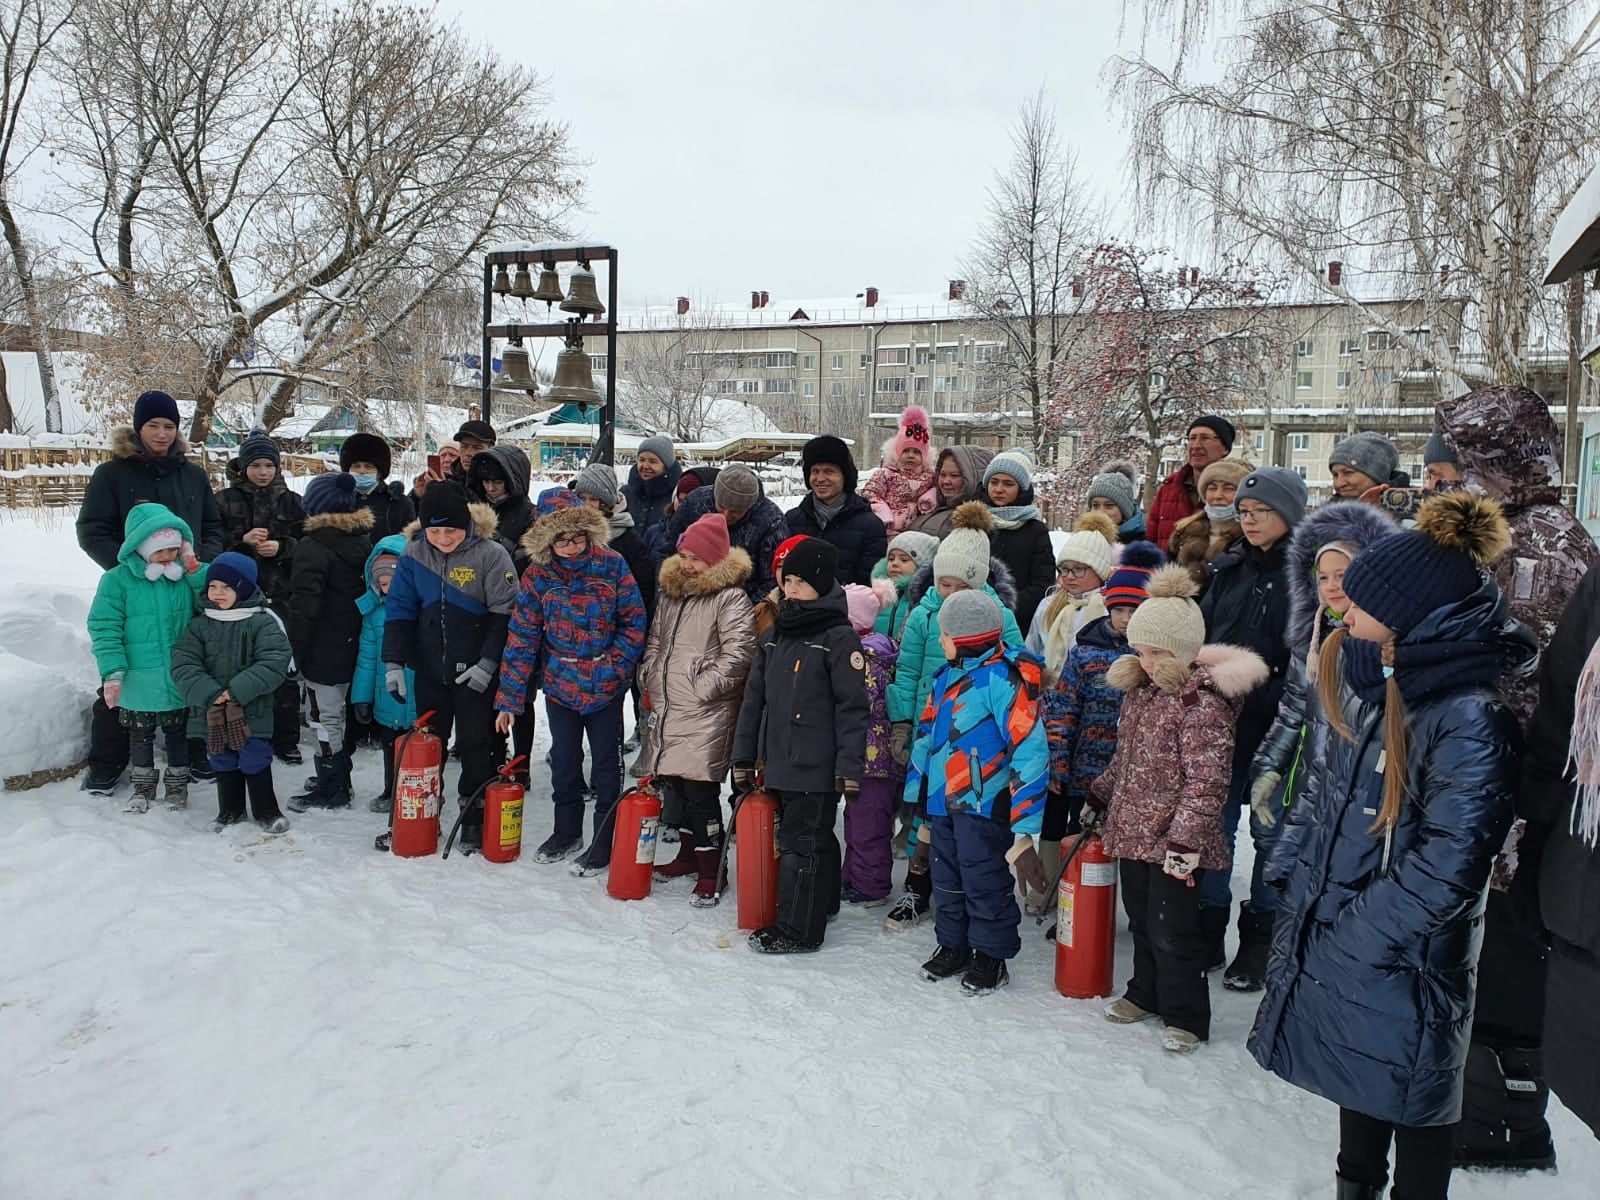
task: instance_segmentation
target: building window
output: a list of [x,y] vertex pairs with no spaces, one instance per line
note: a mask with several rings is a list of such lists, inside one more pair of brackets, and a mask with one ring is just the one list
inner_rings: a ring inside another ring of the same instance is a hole
[[959,346],[953,345],[946,345],[937,347],[937,361],[944,365],[955,365],[959,360]]
[[763,381],[763,390],[765,394],[792,394],[794,390],[792,379],[767,379]]
[[1391,386],[1395,380],[1395,371],[1390,368],[1381,368],[1373,370],[1372,375],[1373,384],[1379,388],[1385,388]]
[[766,357],[763,353],[756,355],[749,355],[744,358],[743,364],[746,369],[757,368],[764,368],[766,365]]
[[913,391],[916,393],[926,393],[929,389],[929,376],[915,376]]
[[872,357],[869,353],[863,352],[859,356],[859,365],[862,370],[867,370],[871,365]]
[[1346,338],[1339,341],[1339,355],[1341,358],[1354,356],[1359,350],[1360,344],[1360,339],[1356,338]]
[[710,386],[713,394],[735,394],[739,390],[737,381],[729,380],[720,380],[716,381],[712,381]]
[[802,356],[802,366],[805,371],[815,371],[817,364],[817,355],[814,353],[807,353]]
[[814,397],[815,393],[815,383],[811,381],[807,381],[803,383],[802,394],[806,397]]
[[830,383],[830,395],[834,398],[843,398],[844,394],[844,382],[835,380]]
[[1299,371],[1296,376],[1296,387],[1300,390],[1308,390],[1312,388],[1313,384],[1313,372],[1309,371]]
[[1340,390],[1348,389],[1351,385],[1352,379],[1352,372],[1348,370],[1342,370],[1337,372],[1336,377],[1336,388]]
[[903,377],[879,377],[876,381],[875,389],[878,394],[896,393],[905,394],[907,380]]
[[974,361],[981,364],[998,362],[1001,358],[1002,345],[998,343],[978,343],[973,346],[974,354]]
[[1310,445],[1310,435],[1307,433],[1296,433],[1290,435],[1290,447],[1293,452],[1298,453],[1308,452]]
[[933,355],[933,350],[929,347],[917,347],[915,358],[916,365],[921,366],[929,365],[932,361]]
[[1303,481],[1307,478],[1307,468],[1304,466],[1294,466],[1293,469]]
[[856,394],[858,399],[864,399],[866,395],[866,385],[864,381],[862,382],[858,382],[856,389]]
[[739,394],[759,394],[761,390],[761,380],[746,379],[737,381]]
[[1264,449],[1265,441],[1264,433],[1257,432],[1253,436],[1253,445],[1254,449],[1257,453],[1261,453]]
[[1392,349],[1394,340],[1392,334],[1387,331],[1372,331],[1367,333],[1366,337],[1367,351],[1372,352],[1383,352]]
[[906,366],[909,361],[909,347],[885,347],[877,350],[877,365],[882,366]]
[[782,351],[780,352],[769,352],[766,356],[766,368],[793,369],[796,357],[792,351]]
[[1309,358],[1314,357],[1315,349],[1314,339],[1307,338],[1299,340],[1296,347],[1297,356],[1301,358]]
[[603,371],[608,369],[609,365],[609,355],[591,355],[591,366],[593,371]]
[[838,372],[844,369],[844,354],[835,353],[830,356],[830,367],[832,371]]

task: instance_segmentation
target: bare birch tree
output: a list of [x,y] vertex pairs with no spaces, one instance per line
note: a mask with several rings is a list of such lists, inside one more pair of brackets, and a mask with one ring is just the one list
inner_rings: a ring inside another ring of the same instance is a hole
[[673,326],[630,339],[627,354],[619,372],[619,385],[626,385],[622,401],[630,417],[642,427],[666,434],[676,442],[701,442],[709,432],[707,424],[725,381],[732,380],[739,358],[726,331],[718,329],[710,306],[695,303],[688,314],[675,317]]
[[[1386,330],[1420,362],[1434,362],[1451,381],[1527,381],[1536,331],[1550,329],[1551,305],[1540,293],[1544,247],[1553,218],[1594,160],[1592,118],[1600,91],[1600,66],[1595,59],[1600,12],[1573,0],[1359,0],[1306,4],[1288,0],[1126,0],[1145,20],[1146,35],[1172,34],[1171,52],[1158,61],[1148,53],[1114,61],[1112,77],[1134,134],[1131,154],[1148,212],[1192,228],[1209,226],[1221,247],[1255,261],[1283,262],[1303,285],[1356,309],[1370,326]],[[1184,57],[1223,21],[1237,22],[1240,32],[1223,43],[1221,79],[1197,79]],[[1359,283],[1361,271],[1383,271],[1388,298],[1412,300],[1424,319],[1405,328],[1362,300],[1378,298]],[[1447,333],[1464,303],[1466,337],[1453,343]],[[1332,260],[1344,264],[1343,278],[1335,283],[1324,268]]]

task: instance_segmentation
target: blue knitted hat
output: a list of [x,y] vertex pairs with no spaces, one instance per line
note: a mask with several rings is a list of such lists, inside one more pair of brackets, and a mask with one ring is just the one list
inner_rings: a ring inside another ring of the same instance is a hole
[[206,583],[220,582],[232,589],[241,601],[254,594],[258,586],[258,572],[256,562],[246,555],[230,551],[221,554],[207,567]]
[[263,459],[270,460],[275,469],[281,466],[280,449],[264,429],[257,427],[252,429],[240,444],[239,459],[240,467],[248,467],[252,462]]
[[354,477],[346,472],[318,474],[310,482],[303,497],[303,509],[308,517],[330,513],[351,513],[359,506]]

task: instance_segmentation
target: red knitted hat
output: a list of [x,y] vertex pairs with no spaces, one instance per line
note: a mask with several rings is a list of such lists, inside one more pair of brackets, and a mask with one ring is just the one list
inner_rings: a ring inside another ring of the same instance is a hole
[[730,540],[726,519],[719,513],[713,512],[700,517],[679,537],[677,544],[678,550],[686,550],[710,565],[715,565],[727,558],[730,550]]
[[781,581],[783,563],[791,551],[803,541],[806,540],[807,535],[801,534],[796,534],[783,541],[775,550],[772,563],[772,572],[774,579]]

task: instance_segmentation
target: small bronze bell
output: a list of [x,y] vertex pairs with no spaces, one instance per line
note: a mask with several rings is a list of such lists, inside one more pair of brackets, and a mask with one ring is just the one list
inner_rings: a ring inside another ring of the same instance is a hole
[[533,373],[529,351],[523,345],[507,345],[502,351],[501,358],[503,373],[512,386],[537,394],[537,380]]
[[548,304],[561,302],[564,297],[559,274],[554,264],[547,263],[542,266],[537,287],[532,298],[536,300],[542,300]]
[[525,263],[519,263],[511,287],[510,295],[525,301],[533,295],[533,284],[529,266]]
[[572,272],[568,296],[560,305],[561,310],[566,312],[596,316],[603,314],[605,309],[598,296],[594,273],[586,266],[581,265]]
[[511,290],[511,281],[506,264],[499,264],[496,268],[493,280],[492,289],[493,294],[500,296],[507,296]]
[[579,348],[566,347],[558,355],[554,383],[545,393],[545,399],[563,403],[573,402],[583,406],[601,403],[601,395],[594,383],[589,356]]

